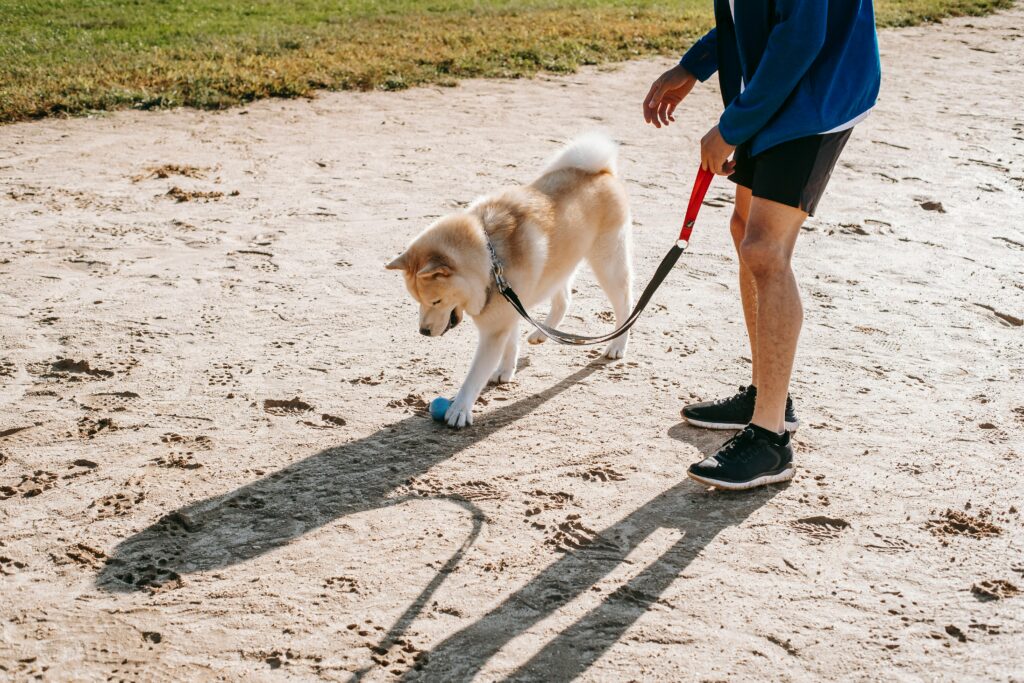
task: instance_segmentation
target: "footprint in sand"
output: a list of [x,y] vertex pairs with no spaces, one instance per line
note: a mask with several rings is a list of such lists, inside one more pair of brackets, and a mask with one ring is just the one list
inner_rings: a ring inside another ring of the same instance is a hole
[[789,524],[797,531],[805,535],[815,542],[823,542],[837,539],[845,529],[849,528],[850,524],[842,519],[823,516],[810,516],[793,521]]
[[576,472],[569,473],[569,476],[579,477],[587,481],[597,481],[601,482],[618,481],[624,480],[625,476],[606,463],[596,463],[583,470]]
[[61,480],[69,480],[78,478],[89,474],[99,468],[99,464],[93,461],[84,458],[80,458],[75,460],[67,466],[67,472],[61,476]]
[[157,593],[180,588],[184,585],[180,575],[176,572],[165,567],[169,563],[171,558],[160,558],[154,563],[149,563],[142,565],[133,565],[134,571],[127,571],[116,575],[115,578],[122,583],[138,588],[144,589],[150,593]]
[[55,488],[57,484],[58,475],[44,470],[35,470],[32,474],[22,475],[21,480],[12,485],[0,485],[0,501],[15,497],[31,498],[39,495],[48,490]]
[[362,592],[360,589],[360,583],[354,578],[343,576],[329,577],[323,583],[325,588],[329,588],[335,591],[343,593],[351,593],[358,594]]
[[1022,591],[1019,587],[1009,581],[1001,579],[994,579],[990,580],[983,580],[971,586],[971,592],[978,600],[985,601],[999,600],[1014,597],[1020,595]]
[[464,482],[449,483],[428,475],[412,478],[401,490],[421,497],[444,496],[452,496],[472,501],[497,500],[505,497],[498,488],[487,482],[477,480]]
[[78,400],[79,405],[90,410],[114,412],[125,412],[134,407],[141,401],[141,395],[131,391],[119,391],[115,392],[104,392],[88,395]]
[[204,179],[210,169],[205,167],[199,167],[182,164],[162,164],[162,165],[150,167],[131,178],[132,182],[137,183],[149,179],[164,179],[174,176],[180,176],[197,179]]
[[183,435],[175,433],[166,433],[160,436],[160,442],[168,445],[203,451],[210,451],[213,447],[213,443],[210,437],[202,434],[196,435]]
[[[416,646],[412,640],[406,637],[400,637],[391,642],[386,642],[379,644],[370,641],[363,645],[371,651],[371,659],[377,665],[387,670],[394,676],[401,676],[411,669],[418,671],[422,669],[427,660],[428,653]],[[384,632],[383,627],[377,626],[367,619],[364,624],[349,624],[346,629],[362,637],[379,636]]]
[[313,406],[296,397],[288,400],[266,399],[263,404],[264,411],[272,415],[280,417],[292,416],[307,413],[313,411]]
[[0,556],[0,575],[10,576],[16,574],[19,570],[27,568],[27,563],[10,558],[6,556]]
[[989,521],[990,512],[982,509],[976,517],[964,511],[954,510],[948,508],[927,522],[924,526],[938,537],[965,536],[972,538],[980,538],[1000,535],[1002,531],[1001,527]]
[[544,544],[560,552],[571,553],[582,550],[600,550],[619,551],[618,546],[610,541],[602,537],[594,530],[583,524],[579,514],[570,514],[561,523],[550,525],[544,525],[534,522],[534,526],[546,529],[547,533]]
[[347,425],[346,419],[325,413],[320,415],[319,421],[311,420],[303,420],[301,424],[317,429],[334,429]]
[[36,364],[30,367],[30,372],[49,378],[68,379],[75,380],[83,377],[102,378],[112,377],[115,373],[108,370],[92,367],[89,361],[64,358],[60,358],[47,364]]
[[947,213],[942,203],[938,201],[929,200],[919,201],[919,206],[923,209],[927,211],[942,213]]
[[231,252],[227,255],[236,261],[261,272],[276,272],[280,269],[273,261],[273,254],[269,252],[258,250],[240,250]]
[[97,570],[102,566],[107,557],[104,552],[84,543],[78,543],[69,546],[60,554],[51,553],[50,556],[56,565],[65,565],[71,563],[76,565],[83,570]]
[[529,494],[529,499],[526,503],[525,517],[532,517],[537,515],[544,511],[562,509],[574,502],[574,496],[566,492],[547,492],[540,490],[534,490]]
[[101,433],[117,431],[118,427],[111,418],[104,417],[102,418],[82,417],[77,422],[78,437],[82,439],[92,439]]
[[103,519],[126,515],[130,513],[136,505],[144,501],[146,497],[143,491],[135,492],[121,492],[104,496],[93,501],[87,508],[95,510],[96,519]]
[[469,481],[454,484],[448,489],[453,495],[473,501],[492,500],[496,500],[502,498],[503,496],[497,487],[487,482],[481,481]]
[[173,453],[167,454],[151,460],[159,467],[170,469],[179,469],[190,470],[202,468],[204,466],[197,461],[191,453]]
[[876,539],[864,545],[865,549],[886,554],[897,554],[911,551],[915,546],[907,541],[896,537],[888,537],[873,531],[871,532]]
[[209,386],[235,386],[236,380],[240,377],[250,375],[253,371],[251,367],[243,364],[215,363],[212,370],[207,373]]
[[416,412],[425,413],[429,411],[429,406],[426,400],[418,395],[410,393],[405,397],[401,399],[394,399],[387,404],[387,408],[396,408],[411,409],[411,412]]
[[[216,191],[189,190],[178,186],[174,186],[163,195],[172,198],[180,203],[198,201],[206,202],[221,199],[225,196],[225,192]],[[233,191],[227,196],[237,196],[239,191]]]

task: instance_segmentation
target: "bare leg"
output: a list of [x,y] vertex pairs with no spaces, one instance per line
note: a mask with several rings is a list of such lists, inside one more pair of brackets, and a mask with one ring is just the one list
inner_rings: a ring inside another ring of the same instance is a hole
[[497,366],[506,348],[507,338],[511,331],[515,329],[514,325],[510,324],[495,331],[481,331],[477,349],[467,377],[447,411],[444,419],[449,426],[459,428],[472,424],[472,408],[480,393]]
[[490,383],[503,383],[510,382],[514,377],[517,367],[519,344],[519,326],[517,321],[508,335],[503,354],[501,360],[497,369],[490,378]]
[[752,423],[779,433],[783,431],[786,400],[803,314],[799,291],[791,266],[791,258],[800,227],[808,216],[802,210],[755,197],[751,199],[744,238],[740,245],[740,259],[753,278],[756,288],[756,329],[752,339],[755,345],[757,398]]
[[[544,323],[549,327],[556,328],[560,324],[568,310],[571,303],[571,290],[572,278],[570,277],[563,287],[552,297],[550,311]],[[547,336],[539,330],[535,330],[528,337],[527,341],[531,344],[540,344],[547,340]]]
[[730,223],[731,233],[739,259],[739,286],[743,311],[750,347],[752,365],[751,372],[751,384],[758,387],[758,374],[759,362],[757,350],[757,291],[755,279],[743,261],[740,247],[746,234],[746,226],[750,210],[751,190],[738,184],[736,190],[735,208]]

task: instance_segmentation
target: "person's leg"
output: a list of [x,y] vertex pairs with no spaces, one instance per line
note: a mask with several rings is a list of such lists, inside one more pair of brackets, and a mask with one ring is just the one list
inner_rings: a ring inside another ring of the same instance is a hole
[[755,384],[757,392],[752,423],[777,433],[783,432],[788,388],[803,317],[803,311],[798,288],[791,266],[791,258],[799,231],[808,214],[800,209],[754,196],[750,202],[744,236],[739,248],[741,261],[753,280],[756,291],[755,329],[750,339],[756,347],[753,358],[756,362]]
[[751,189],[742,185],[737,185],[734,210],[730,223],[730,230],[738,256],[739,266],[739,286],[742,306],[750,348],[752,365],[751,370],[751,385],[758,386],[758,370],[759,364],[757,342],[757,294],[756,283],[751,272],[742,260],[741,246],[746,234],[746,226],[749,215],[751,200]]
[[[681,413],[688,423],[699,428],[740,430],[747,426],[753,414],[759,367],[757,336],[757,294],[756,283],[750,270],[743,262],[740,247],[746,234],[746,225],[749,215],[752,194],[751,185],[756,171],[750,158],[741,147],[736,154],[736,170],[729,179],[736,183],[735,207],[730,222],[730,229],[738,256],[740,296],[751,353],[751,384],[741,386],[738,393],[730,397],[710,400],[684,406]],[[795,426],[795,418],[791,423]]]

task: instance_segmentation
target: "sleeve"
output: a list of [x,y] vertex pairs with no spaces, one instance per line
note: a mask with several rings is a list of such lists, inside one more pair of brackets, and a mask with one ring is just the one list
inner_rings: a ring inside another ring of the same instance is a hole
[[713,29],[700,39],[684,54],[679,63],[702,82],[711,77],[717,70],[718,66],[717,43],[717,29]]
[[820,0],[776,0],[776,11],[778,19],[769,36],[765,51],[752,79],[741,93],[724,111],[719,122],[719,131],[729,144],[738,145],[750,139],[770,121],[793,91],[822,49],[826,33],[827,3]]

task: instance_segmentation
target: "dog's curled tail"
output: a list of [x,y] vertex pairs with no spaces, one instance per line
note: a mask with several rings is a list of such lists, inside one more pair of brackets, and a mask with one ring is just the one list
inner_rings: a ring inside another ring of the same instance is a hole
[[544,174],[565,169],[576,169],[595,174],[604,172],[615,175],[617,170],[617,144],[605,134],[595,132],[582,135],[573,140],[550,160],[545,169]]

